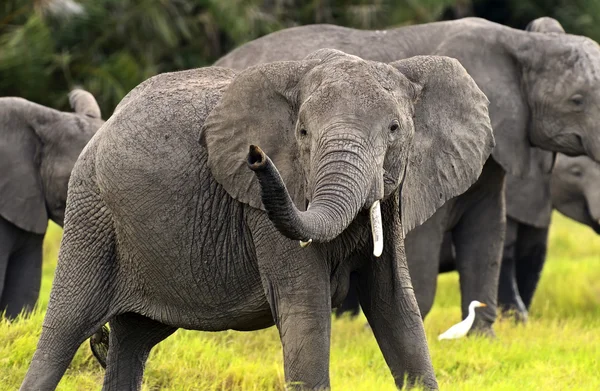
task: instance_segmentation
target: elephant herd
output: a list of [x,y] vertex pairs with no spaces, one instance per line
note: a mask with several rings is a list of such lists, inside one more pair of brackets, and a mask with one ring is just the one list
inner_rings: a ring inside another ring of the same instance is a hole
[[[140,389],[146,360],[152,348],[179,328],[209,331],[278,328],[283,349],[285,382],[298,389],[329,388],[329,352],[332,309],[364,312],[398,387],[420,384],[438,389],[422,322],[432,306],[439,272],[454,270],[459,272],[463,317],[473,299],[488,304],[478,312],[472,331],[492,335],[497,309],[512,310],[525,320],[545,259],[550,214],[554,208],[600,233],[600,132],[600,46],[589,38],[567,34],[555,19],[537,18],[524,32],[474,17],[377,31],[365,31],[329,25],[309,25],[282,30],[242,45],[209,67],[156,75],[130,91],[104,123],[94,97],[79,88],[69,94],[74,113],[64,113],[17,98],[0,98],[0,309],[10,319],[34,306],[40,287],[42,241],[48,218],[64,226],[58,265],[39,341],[21,390],[54,390],[81,344],[93,335],[92,346],[106,348],[104,390]],[[111,326],[107,341],[97,337],[107,322]]]

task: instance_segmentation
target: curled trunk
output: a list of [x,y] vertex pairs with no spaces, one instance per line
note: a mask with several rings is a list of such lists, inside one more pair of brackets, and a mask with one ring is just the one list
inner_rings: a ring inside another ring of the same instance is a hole
[[290,197],[285,185],[274,164],[259,147],[251,145],[248,156],[248,165],[255,173],[261,186],[262,200],[269,217],[277,229],[288,238],[307,242],[311,239],[316,242],[326,242],[330,241],[342,233],[352,221],[363,206],[369,193],[371,181],[364,173],[373,172],[370,166],[374,159],[363,159],[354,152],[350,152],[346,149],[331,147],[322,151],[317,170],[315,183],[314,196],[307,211],[302,213],[297,209]]

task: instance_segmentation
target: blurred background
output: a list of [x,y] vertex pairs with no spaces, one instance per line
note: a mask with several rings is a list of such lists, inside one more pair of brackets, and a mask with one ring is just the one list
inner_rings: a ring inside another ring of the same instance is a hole
[[149,77],[159,73],[208,65],[238,45],[279,29],[302,24],[329,23],[366,29],[375,29],[471,16],[477,16],[517,28],[524,28],[534,17],[549,16],[557,18],[569,33],[584,35],[600,41],[600,0],[373,0],[369,1],[351,0],[0,0],[0,96],[18,96],[58,109],[68,110],[67,93],[72,86],[79,85],[93,93],[99,101],[104,118],[108,118],[122,97],[134,87]]

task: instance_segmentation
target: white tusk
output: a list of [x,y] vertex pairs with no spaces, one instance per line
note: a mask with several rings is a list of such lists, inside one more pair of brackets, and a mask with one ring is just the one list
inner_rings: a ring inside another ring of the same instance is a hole
[[312,242],[312,239],[307,240],[309,241],[299,241],[301,247],[304,248],[308,247]]
[[[302,248],[306,248],[307,247],[312,243],[312,239],[309,239],[309,240],[305,242],[306,241],[299,241]],[[307,211],[310,207],[310,203],[309,202],[306,209]]]
[[376,257],[379,257],[383,251],[383,236],[382,221],[380,205],[380,201],[376,200],[370,208],[370,218],[374,249],[372,254]]

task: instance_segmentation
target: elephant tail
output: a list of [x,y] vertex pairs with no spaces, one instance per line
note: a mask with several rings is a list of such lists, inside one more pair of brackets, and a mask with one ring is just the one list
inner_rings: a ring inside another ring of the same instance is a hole
[[90,338],[90,347],[93,354],[96,359],[101,366],[106,370],[106,364],[109,346],[109,337],[110,331],[107,325],[103,325],[100,329],[95,332]]

